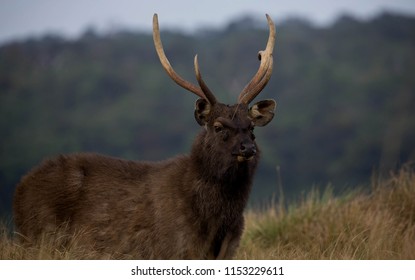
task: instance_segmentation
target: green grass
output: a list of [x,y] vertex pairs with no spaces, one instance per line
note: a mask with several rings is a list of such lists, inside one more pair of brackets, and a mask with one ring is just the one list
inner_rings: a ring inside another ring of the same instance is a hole
[[[246,216],[246,227],[236,259],[415,259],[415,173],[405,168],[387,178],[372,183],[372,191],[368,193],[356,191],[337,197],[331,194],[330,189],[321,195],[316,191],[311,192],[299,202],[285,209],[276,204],[261,212],[247,211]],[[0,228],[0,259],[112,259],[118,257],[110,255],[101,255],[77,244],[77,235],[69,236],[61,232],[46,236],[37,244],[30,246],[23,246],[8,235],[5,227]]]

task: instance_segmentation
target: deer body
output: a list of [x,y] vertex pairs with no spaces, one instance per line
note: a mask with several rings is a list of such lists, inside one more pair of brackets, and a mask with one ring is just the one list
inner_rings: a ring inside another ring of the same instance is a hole
[[[141,259],[197,259],[214,258],[218,256],[225,233],[235,232],[237,239],[241,231],[242,211],[245,205],[239,202],[235,204],[221,193],[222,187],[219,182],[212,190],[212,185],[197,177],[192,169],[191,158],[185,156],[158,163],[144,163],[121,160],[93,154],[77,154],[69,156],[63,156],[47,161],[24,179],[16,194],[15,219],[21,233],[29,239],[35,239],[46,230],[54,231],[59,225],[67,222],[69,230],[83,229],[83,239],[94,245],[95,249],[108,253],[128,254]],[[35,185],[29,180],[32,175],[40,185]],[[241,191],[246,193],[250,185],[244,184]],[[227,252],[224,256],[230,257],[232,252]]]
[[[215,259],[232,258],[240,240],[244,225],[243,212],[248,199],[253,177],[259,158],[259,153],[253,133],[254,126],[264,126],[273,119],[276,101],[270,100],[260,101],[249,108],[248,103],[264,88],[263,76],[269,77],[272,66],[271,48],[266,67],[254,79],[260,78],[246,87],[250,92],[241,94],[239,103],[232,106],[219,103],[204,83],[199,72],[196,56],[195,61],[196,75],[200,88],[187,82],[177,83],[200,96],[196,103],[195,119],[203,128],[194,141],[190,154],[159,162],[146,162],[128,161],[101,155],[84,153],[62,156],[46,160],[22,178],[14,196],[14,215],[17,231],[28,240],[35,241],[45,232],[53,232],[63,224],[70,233],[82,229],[82,240],[101,252],[125,254],[144,259]],[[177,82],[175,73],[157,45],[158,23],[154,18],[156,48],[163,65],[171,77]]]

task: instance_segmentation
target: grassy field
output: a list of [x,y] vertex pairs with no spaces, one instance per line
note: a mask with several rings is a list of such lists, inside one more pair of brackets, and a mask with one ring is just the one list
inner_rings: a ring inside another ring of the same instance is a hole
[[[312,191],[299,202],[285,209],[277,204],[261,212],[247,211],[246,216],[246,227],[236,259],[415,259],[415,173],[405,168],[387,178],[372,183],[372,192],[366,193],[357,191],[338,197],[332,195],[328,189],[323,195]],[[103,256],[90,250],[77,246],[76,237],[71,237],[65,247],[61,246],[69,239],[64,234],[57,234],[51,237],[45,237],[38,245],[27,248],[22,246],[7,234],[5,227],[0,232],[0,259],[88,259],[117,258],[113,256]]]

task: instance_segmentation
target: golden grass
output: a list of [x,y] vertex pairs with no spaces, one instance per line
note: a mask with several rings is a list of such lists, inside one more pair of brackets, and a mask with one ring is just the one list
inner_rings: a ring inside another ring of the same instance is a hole
[[[236,259],[415,259],[415,173],[405,168],[387,179],[372,183],[372,192],[366,193],[357,191],[338,197],[333,196],[328,189],[322,196],[313,191],[295,205],[291,205],[288,209],[275,205],[261,212],[247,211],[246,216],[246,227]],[[61,231],[46,236],[36,244],[29,246],[24,246],[19,242],[9,236],[4,225],[0,230],[0,259],[101,259],[130,258],[126,256],[104,255],[82,246],[77,241],[80,233],[74,236],[68,236]]]
[[52,234],[43,235],[42,239],[35,244],[28,244],[23,242],[24,238],[20,238],[20,236],[15,236],[15,238],[11,238],[8,234],[5,226],[4,225],[0,231],[0,259],[19,260],[62,260],[85,259],[97,259],[110,258],[79,244],[78,243],[79,237],[78,239],[79,234],[69,236],[64,230],[59,230]]
[[328,191],[321,196],[314,192],[310,193],[303,201],[287,210],[279,207],[270,207],[267,211],[259,212],[247,212],[246,226],[241,245],[236,258],[241,259],[415,259],[415,174],[407,169],[403,169],[398,173],[393,175],[388,179],[373,184],[371,193],[356,192],[340,197],[335,197]]

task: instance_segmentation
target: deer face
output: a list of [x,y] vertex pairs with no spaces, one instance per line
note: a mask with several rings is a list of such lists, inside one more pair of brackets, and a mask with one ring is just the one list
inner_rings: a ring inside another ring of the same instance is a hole
[[214,143],[214,151],[226,157],[230,156],[239,162],[249,161],[255,158],[257,154],[257,147],[255,141],[254,126],[264,126],[270,122],[273,118],[276,105],[275,100],[267,100],[261,101],[248,108],[248,104],[238,104],[231,106],[219,103],[214,104],[213,106],[204,99],[199,99],[196,103],[195,114],[195,118],[198,123],[206,129],[208,141],[210,143]]

